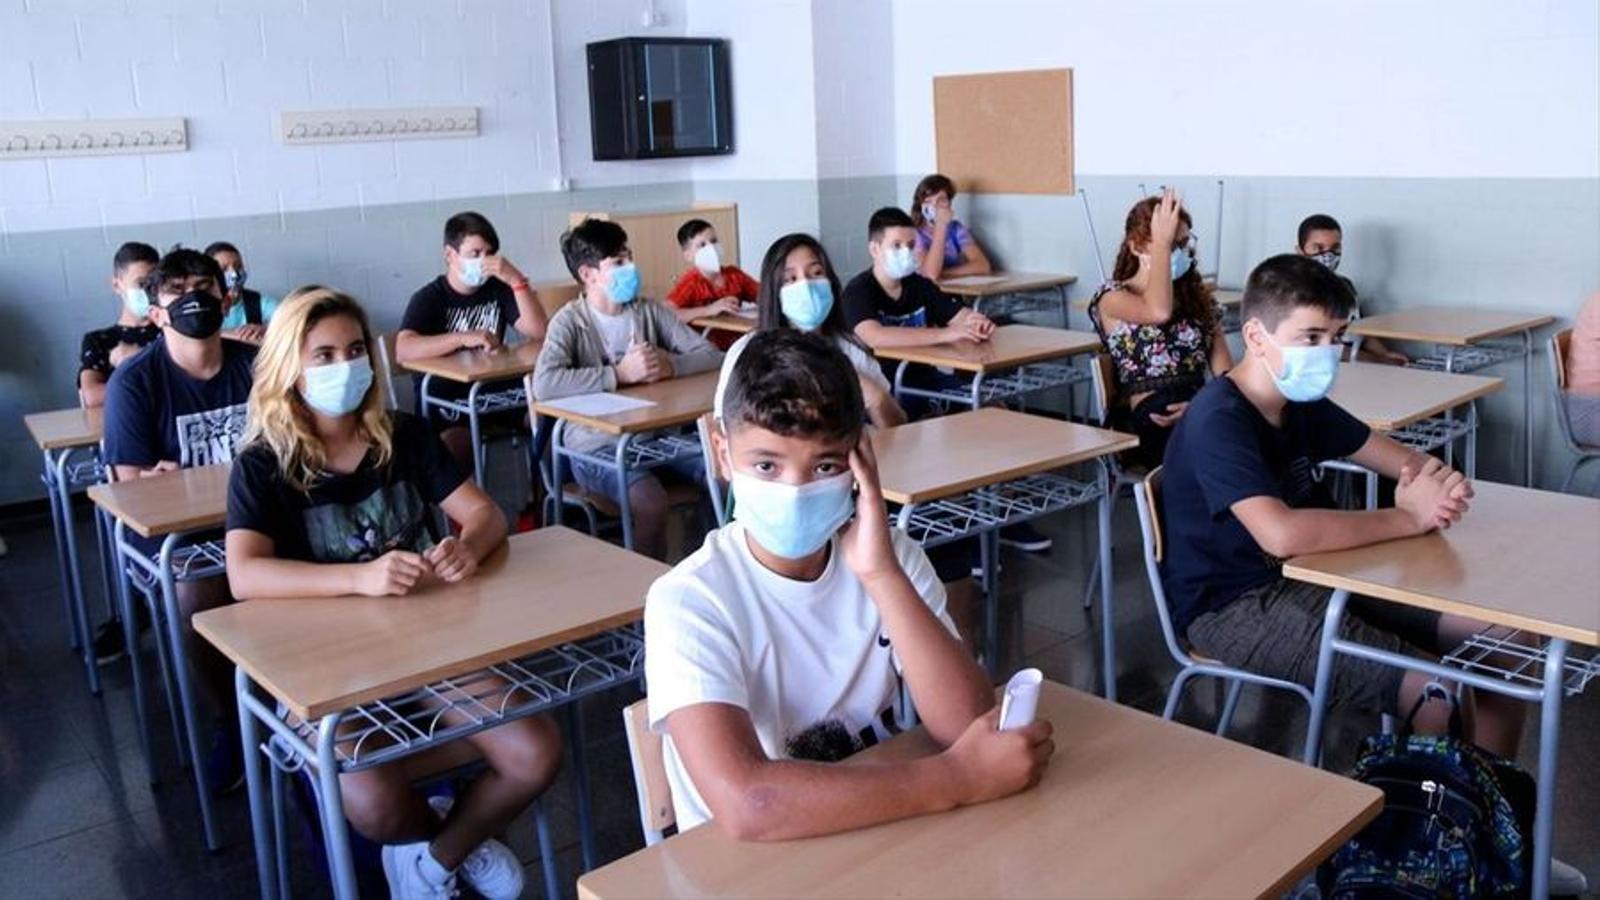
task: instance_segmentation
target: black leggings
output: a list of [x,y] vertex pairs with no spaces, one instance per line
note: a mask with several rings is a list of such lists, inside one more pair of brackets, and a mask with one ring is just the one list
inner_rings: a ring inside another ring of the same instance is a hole
[[1159,388],[1149,394],[1131,409],[1121,408],[1112,415],[1111,424],[1114,429],[1134,433],[1139,439],[1141,444],[1129,454],[1143,467],[1151,469],[1162,464],[1166,447],[1172,431],[1172,426],[1162,426],[1151,419],[1151,414],[1168,415],[1168,405],[1190,401],[1198,391],[1198,386],[1180,385]]

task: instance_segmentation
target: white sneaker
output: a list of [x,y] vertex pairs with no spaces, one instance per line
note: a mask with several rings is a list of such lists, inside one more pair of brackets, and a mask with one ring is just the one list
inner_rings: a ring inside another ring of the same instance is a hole
[[[445,871],[429,854],[427,841],[406,844],[384,845],[381,850],[381,857],[392,900],[445,900],[459,895],[455,873]],[[441,881],[438,872],[444,872]],[[434,870],[431,876],[427,869]]]
[[1548,890],[1550,896],[1563,897],[1574,897],[1582,895],[1587,891],[1588,883],[1583,873],[1571,865],[1552,857]]
[[[503,843],[494,839],[487,839],[472,851],[459,868],[458,873],[470,886],[487,900],[514,900],[521,895],[524,885],[523,869],[515,854]],[[429,804],[442,821],[446,817],[453,806],[453,798],[442,796],[428,797]]]

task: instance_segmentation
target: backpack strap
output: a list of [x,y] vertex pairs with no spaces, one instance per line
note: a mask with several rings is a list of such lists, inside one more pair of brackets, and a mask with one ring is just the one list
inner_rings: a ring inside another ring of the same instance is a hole
[[1406,716],[1398,731],[1398,736],[1402,738],[1409,737],[1414,731],[1414,721],[1424,704],[1430,700],[1439,699],[1449,702],[1451,709],[1449,724],[1449,736],[1458,739],[1464,739],[1464,723],[1459,701],[1454,693],[1438,681],[1431,681],[1425,684],[1422,691]]

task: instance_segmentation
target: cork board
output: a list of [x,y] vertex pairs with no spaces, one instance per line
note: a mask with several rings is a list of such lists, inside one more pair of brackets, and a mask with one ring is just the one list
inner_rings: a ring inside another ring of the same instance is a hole
[[1070,194],[1074,192],[1073,159],[1072,69],[1045,69],[1037,70],[935,77],[933,81],[937,164],[940,172],[952,178],[964,192],[1043,194]]

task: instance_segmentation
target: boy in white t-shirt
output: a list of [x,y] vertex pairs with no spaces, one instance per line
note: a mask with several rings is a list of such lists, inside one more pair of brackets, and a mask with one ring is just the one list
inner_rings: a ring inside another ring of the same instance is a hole
[[[1006,796],[1035,784],[1054,749],[1048,722],[999,733],[991,684],[959,642],[946,612],[943,587],[921,548],[903,532],[889,528],[855,371],[838,349],[815,335],[784,329],[757,333],[734,365],[725,393],[718,397],[713,445],[736,496],[735,521],[709,535],[703,547],[654,584],[646,602],[646,669],[651,727],[665,733],[665,761],[680,830],[713,819],[740,839],[777,840],[835,832]],[[844,766],[827,766],[896,732],[894,709],[902,678],[930,735],[947,750],[916,760]]]

